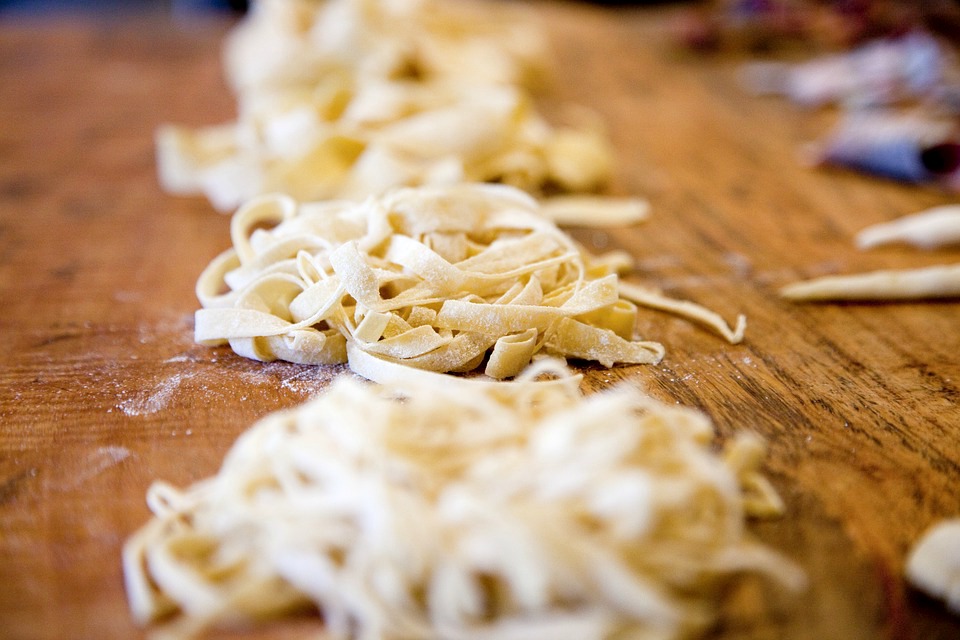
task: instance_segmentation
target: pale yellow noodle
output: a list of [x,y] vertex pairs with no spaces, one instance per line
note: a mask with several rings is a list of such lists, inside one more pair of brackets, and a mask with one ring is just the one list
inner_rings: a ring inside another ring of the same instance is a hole
[[834,275],[793,283],[782,288],[779,293],[786,298],[798,301],[835,301],[906,300],[960,297],[960,264],[908,269],[892,269],[845,275]]

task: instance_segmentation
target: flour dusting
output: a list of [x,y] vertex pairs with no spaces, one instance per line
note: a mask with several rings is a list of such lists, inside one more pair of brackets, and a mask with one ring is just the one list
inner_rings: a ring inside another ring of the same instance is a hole
[[95,462],[94,466],[96,473],[100,473],[106,469],[119,463],[131,456],[130,450],[122,446],[106,446],[98,448],[96,452],[88,458]]
[[324,389],[331,381],[346,369],[342,366],[329,366],[327,367],[310,367],[286,377],[280,383],[282,388],[303,395],[311,395]]
[[309,397],[325,389],[333,379],[350,372],[346,364],[321,366],[301,365],[277,361],[260,365],[256,370],[248,370],[238,373],[238,377],[251,386],[266,386],[278,388],[302,396]]
[[153,414],[163,409],[174,395],[184,380],[194,377],[193,373],[174,374],[174,375],[162,381],[152,390],[139,393],[135,396],[120,403],[118,407],[128,416],[137,416]]
[[65,461],[51,469],[51,475],[47,478],[46,483],[49,488],[56,491],[68,491],[76,488],[98,476],[107,470],[119,464],[133,455],[130,450],[122,446],[110,445],[99,447],[84,457]]

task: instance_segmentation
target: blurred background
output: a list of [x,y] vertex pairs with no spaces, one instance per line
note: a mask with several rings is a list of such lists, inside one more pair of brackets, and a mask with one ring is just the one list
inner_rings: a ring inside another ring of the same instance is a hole
[[101,14],[123,14],[153,12],[174,12],[184,10],[207,11],[205,10],[244,11],[248,6],[248,0],[0,0],[0,17],[13,15],[66,14],[94,13]]

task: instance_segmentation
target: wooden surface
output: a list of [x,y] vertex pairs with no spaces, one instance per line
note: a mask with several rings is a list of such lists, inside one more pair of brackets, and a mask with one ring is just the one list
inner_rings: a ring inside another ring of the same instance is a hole
[[[776,298],[776,288],[799,277],[886,267],[918,266],[958,260],[957,250],[926,253],[897,248],[861,253],[852,248],[851,235],[867,224],[955,200],[947,194],[843,173],[804,169],[796,160],[796,148],[824,132],[833,115],[801,112],[780,101],[748,98],[736,84],[736,60],[682,57],[664,45],[662,24],[670,9],[611,9],[541,2],[558,58],[558,82],[543,109],[571,99],[597,109],[610,126],[618,156],[617,192],[649,196],[654,217],[643,226],[611,232],[575,231],[589,247],[629,249],[638,261],[637,280],[709,306],[731,319],[741,311],[750,318],[746,343],[733,347],[682,320],[651,313],[639,320],[643,335],[664,342],[668,353],[661,365],[587,370],[590,389],[628,378],[662,398],[705,409],[724,436],[745,428],[765,435],[771,449],[766,468],[789,508],[784,518],[750,525],[761,539],[797,560],[811,576],[811,589],[798,597],[764,596],[745,588],[733,596],[716,638],[960,638],[960,621],[907,587],[900,578],[905,551],[923,530],[939,518],[960,515],[960,305],[955,302],[906,304],[795,305]],[[111,24],[0,24],[0,361],[0,637],[7,639],[140,638],[127,613],[118,559],[122,540],[149,517],[143,494],[155,477],[184,485],[215,472],[228,446],[252,421],[277,408],[295,406],[341,371],[257,362],[192,344],[193,285],[201,268],[228,244],[228,220],[199,199],[177,199],[159,191],[154,172],[152,133],[158,123],[209,124],[233,118],[234,104],[222,81],[219,47],[227,22],[169,23],[157,20]],[[267,628],[264,638],[299,637],[302,625]]]

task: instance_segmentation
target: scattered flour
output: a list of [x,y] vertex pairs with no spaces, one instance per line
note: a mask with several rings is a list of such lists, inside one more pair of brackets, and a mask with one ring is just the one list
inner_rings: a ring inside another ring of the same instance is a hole
[[[232,385],[225,387],[223,382],[228,379],[241,382],[251,388],[273,388],[305,397],[312,396],[326,388],[333,379],[345,373],[353,373],[344,365],[325,366],[301,365],[283,362],[259,363],[239,359],[230,361],[226,366],[203,366],[216,364],[217,358],[202,360],[190,354],[180,354],[162,361],[166,369],[176,372],[160,378],[150,386],[145,386],[138,389],[125,389],[122,383],[115,381],[114,386],[118,388],[117,397],[118,402],[108,412],[118,409],[128,416],[134,417],[154,414],[165,409],[180,394],[195,395],[199,394],[222,395],[228,389],[243,392]],[[239,399],[246,401],[248,395],[243,393]]]
[[259,366],[258,370],[244,372],[242,377],[245,381],[254,385],[275,385],[285,390],[304,396],[309,396],[319,392],[326,388],[333,379],[345,373],[352,374],[346,365],[326,365],[322,366],[306,365],[300,365],[277,361]]
[[[266,363],[231,357],[225,360],[207,348],[201,348],[193,342],[192,316],[171,315],[157,322],[139,326],[124,346],[126,350],[116,353],[103,351],[97,373],[88,370],[86,374],[98,390],[110,396],[107,412],[121,411],[126,416],[135,417],[150,416],[168,408],[179,399],[201,396],[221,400],[225,394],[238,394],[239,399],[245,401],[249,397],[245,389],[236,387],[238,382],[245,384],[250,390],[270,388],[308,398],[325,389],[333,379],[344,373],[351,373],[346,365],[326,366],[310,366],[278,361]],[[130,342],[163,346],[165,353],[143,355],[129,352]],[[142,373],[147,365],[156,369],[155,376],[142,379]],[[141,363],[129,370],[123,362],[124,358]]]
[[162,410],[173,396],[184,380],[191,378],[197,374],[194,373],[178,373],[160,382],[154,389],[142,392],[122,402],[117,406],[127,415],[132,416],[149,415]]
[[752,272],[753,268],[752,262],[747,256],[734,252],[728,252],[723,255],[724,261],[736,276],[742,279],[748,278]]
[[96,462],[91,468],[95,469],[95,473],[99,473],[112,466],[118,464],[132,455],[128,448],[121,446],[111,446],[98,447],[98,449],[88,457],[88,462]]
[[46,483],[49,488],[58,491],[66,491],[74,489],[91,480],[107,470],[121,463],[134,454],[124,446],[101,446],[84,457],[57,466],[55,473]]

